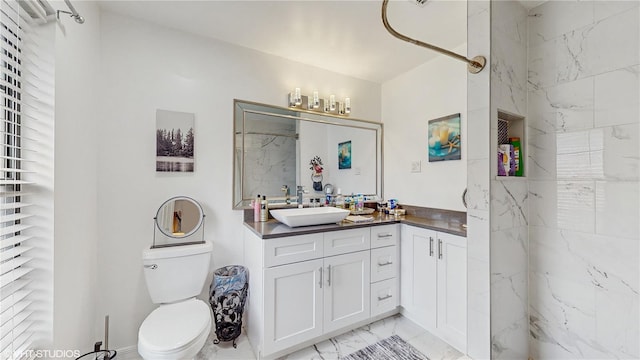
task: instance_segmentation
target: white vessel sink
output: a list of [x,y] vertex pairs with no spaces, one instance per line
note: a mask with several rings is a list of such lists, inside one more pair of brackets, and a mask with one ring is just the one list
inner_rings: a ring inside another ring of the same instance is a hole
[[331,207],[319,207],[315,208],[308,208],[286,209],[270,210],[271,215],[277,220],[291,227],[295,227],[336,223],[341,221],[349,215],[349,210],[342,209]]

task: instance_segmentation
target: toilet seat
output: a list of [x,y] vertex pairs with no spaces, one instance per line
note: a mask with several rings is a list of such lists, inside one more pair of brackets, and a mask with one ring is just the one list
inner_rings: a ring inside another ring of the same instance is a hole
[[201,300],[190,299],[181,302],[162,305],[148,315],[140,327],[138,337],[138,352],[146,359],[176,359],[195,356],[202,347],[208,336],[211,328],[211,317],[209,306]]

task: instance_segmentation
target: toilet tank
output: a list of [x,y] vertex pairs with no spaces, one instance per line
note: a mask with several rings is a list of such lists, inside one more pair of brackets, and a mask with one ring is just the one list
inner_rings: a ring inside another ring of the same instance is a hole
[[169,303],[194,297],[200,294],[209,272],[212,248],[211,242],[206,243],[159,248],[147,249],[143,250],[144,275],[148,291],[154,303]]

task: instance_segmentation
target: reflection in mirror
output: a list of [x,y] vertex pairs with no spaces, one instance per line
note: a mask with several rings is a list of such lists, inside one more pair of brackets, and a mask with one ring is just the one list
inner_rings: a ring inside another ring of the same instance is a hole
[[266,195],[281,194],[280,189],[286,184],[290,190],[296,188],[296,149],[298,137],[296,120],[267,114],[247,113],[245,117],[244,129],[244,160],[246,164],[242,181],[242,186],[244,194],[251,199],[260,194]]
[[[234,181],[233,204],[236,209],[246,208],[258,194],[267,196],[271,202],[285,202],[286,188],[290,189],[291,200],[295,202],[296,186],[303,186],[309,192],[306,197],[324,198],[323,186],[330,183],[335,190],[340,189],[343,194],[358,193],[375,196],[382,194],[382,124],[368,121],[352,119],[296,109],[291,109],[235,100],[234,105],[234,149]],[[322,172],[320,176],[310,166],[310,160],[318,156],[322,161]],[[346,151],[338,145],[348,143],[348,163],[339,164],[340,151]]]
[[[164,202],[158,209],[155,219],[155,224],[162,234],[172,239],[181,239],[186,238],[192,235],[201,228],[204,220],[204,216],[201,205],[191,198],[181,196],[172,198]],[[154,243],[153,247],[170,246],[181,244],[185,244],[185,242],[180,242],[168,241],[165,243],[158,243],[154,234]],[[188,242],[193,244],[193,241]]]

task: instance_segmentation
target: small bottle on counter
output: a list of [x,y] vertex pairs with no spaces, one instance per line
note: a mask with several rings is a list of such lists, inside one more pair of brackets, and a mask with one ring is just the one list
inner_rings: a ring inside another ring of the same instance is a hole
[[344,198],[341,193],[341,189],[339,187],[337,190],[337,194],[335,198],[335,207],[338,208],[344,208],[345,202],[344,203]]
[[260,221],[261,203],[261,198],[259,194],[258,194],[256,199],[254,200],[253,204],[254,218],[254,222],[258,222]]
[[346,199],[348,199],[349,207],[348,207],[351,212],[355,212],[356,211],[356,207],[357,199],[353,192],[351,196]]
[[364,197],[362,194],[358,194],[356,198],[356,212],[362,212],[364,209]]
[[266,199],[266,196],[262,195],[262,200],[260,204],[260,221],[262,222],[266,222],[268,219],[268,203]]

